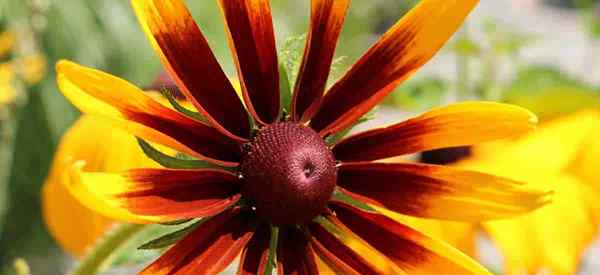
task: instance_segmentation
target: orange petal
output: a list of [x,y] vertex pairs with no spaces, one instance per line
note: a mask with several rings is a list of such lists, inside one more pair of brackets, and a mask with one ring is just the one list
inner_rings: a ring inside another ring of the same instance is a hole
[[422,115],[391,126],[372,130],[357,134],[341,141],[333,149],[336,159],[343,161],[369,161],[435,149],[475,144],[492,140],[511,137],[528,132],[534,129],[537,122],[536,116],[528,110],[513,105],[489,102],[468,102],[451,105],[432,110]]
[[96,70],[84,67],[68,61],[60,61],[57,65],[58,81],[59,87],[64,95],[81,110],[85,112],[106,117],[112,120],[115,126],[123,128],[135,135],[197,157],[215,162],[223,165],[234,166],[239,159],[241,152],[237,143],[210,127],[172,110],[158,102],[138,88],[124,80]]
[[454,248],[442,242],[436,241],[408,227],[382,215],[364,212],[345,205],[333,205],[332,209],[336,212],[336,217],[329,217],[334,224],[342,224],[355,234],[374,248],[385,255],[408,274],[423,275],[436,274],[443,270],[445,274],[491,274],[484,267]]
[[410,76],[436,53],[455,32],[470,12],[477,4],[479,0],[423,0],[389,30],[385,33],[381,39],[371,47],[329,91],[324,98],[320,109],[311,122],[311,126],[325,136],[346,129],[376,105],[398,85]]
[[340,166],[338,172],[338,185],[350,192],[349,195],[366,202],[385,207],[391,210],[412,216],[474,222],[491,219],[504,218],[513,216],[531,211],[549,202],[549,193],[526,188],[519,182],[486,174],[442,166],[421,164],[401,163],[347,163]]
[[296,121],[304,122],[310,120],[319,107],[327,82],[336,46],[350,1],[348,0],[311,0],[311,20],[302,63],[295,85],[292,106],[292,118]]
[[263,124],[274,123],[280,115],[279,70],[270,5],[268,0],[218,0],[228,28],[230,47],[234,56],[245,102],[247,107],[257,121]]
[[249,136],[250,127],[248,117],[230,82],[215,58],[206,40],[187,9],[181,0],[132,0],[132,4],[141,25],[162,61],[182,92],[204,116],[208,118],[213,126],[231,138],[241,140]]
[[241,213],[237,210],[229,210],[221,214],[210,219],[171,248],[158,259],[140,273],[142,275],[192,274],[217,274],[222,271],[233,261],[246,245],[249,241],[253,234],[252,227],[254,224],[246,213]]
[[[145,221],[152,222],[160,222],[211,216],[217,214],[238,201],[240,197],[237,177],[233,174],[219,170],[202,169],[196,170],[148,169],[138,169],[119,174],[94,172],[82,172],[81,168],[84,163],[78,162],[73,167],[71,173],[71,184],[70,188],[75,196],[88,207],[113,218],[133,222]],[[79,190],[85,190],[84,197]]]

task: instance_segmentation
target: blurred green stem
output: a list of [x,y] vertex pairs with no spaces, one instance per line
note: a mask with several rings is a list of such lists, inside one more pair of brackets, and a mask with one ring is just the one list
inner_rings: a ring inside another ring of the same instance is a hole
[[133,239],[135,235],[145,228],[145,225],[123,224],[118,224],[102,238],[80,263],[76,268],[69,273],[71,275],[92,275],[97,274],[109,266],[114,260],[118,253],[129,241]]
[[12,104],[5,106],[1,106],[0,115],[0,235],[3,228],[5,215],[8,205],[8,191],[9,179],[12,166],[13,152],[17,123],[16,114],[18,106],[17,104]]

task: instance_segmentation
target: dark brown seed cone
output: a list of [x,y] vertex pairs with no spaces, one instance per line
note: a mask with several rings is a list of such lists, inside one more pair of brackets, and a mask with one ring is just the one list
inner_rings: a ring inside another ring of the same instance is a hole
[[246,148],[241,165],[241,170],[244,180],[242,193],[256,208],[258,216],[277,225],[304,224],[323,212],[335,186],[337,174],[334,156],[320,136],[313,130],[305,126],[293,123],[277,123],[261,129],[253,141]]

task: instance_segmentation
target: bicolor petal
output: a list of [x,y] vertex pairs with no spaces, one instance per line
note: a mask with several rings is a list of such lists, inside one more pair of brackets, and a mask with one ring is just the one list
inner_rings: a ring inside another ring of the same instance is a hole
[[268,0],[218,0],[226,21],[230,45],[236,64],[244,99],[250,112],[259,123],[266,124],[273,123],[278,119],[280,112],[279,70],[270,4]]
[[311,0],[311,18],[309,30],[307,36],[303,59],[300,68],[294,89],[292,104],[292,118],[296,121],[305,122],[310,120],[320,105],[325,90],[333,59],[337,43],[350,2],[349,0]]
[[384,207],[397,212],[413,216],[431,218],[475,222],[485,220],[510,217],[528,212],[540,207],[549,202],[550,196],[549,192],[527,188],[520,183],[515,181],[486,174],[442,166],[411,163],[348,163],[340,165],[338,173],[338,185],[347,191],[350,196],[365,202]]
[[532,131],[535,127],[537,122],[536,116],[528,110],[513,105],[489,102],[469,102],[455,104],[432,110],[422,115],[391,126],[368,131],[354,135],[343,140],[334,147],[333,151],[337,159],[343,161],[367,161],[387,158],[441,148],[469,145],[505,138],[512,137]]
[[279,240],[277,251],[278,270],[278,274],[285,275],[319,275],[313,250],[309,243],[305,233],[295,228],[285,228],[280,231]]
[[[84,172],[80,170],[85,163],[79,162],[74,164],[71,173],[71,189],[87,191],[95,200],[90,200],[85,197],[78,196],[79,192],[71,192],[88,207],[115,219],[124,219],[133,222],[140,220],[154,222],[161,222],[209,216],[215,215],[236,203],[240,199],[238,178],[229,172],[208,169],[190,170],[155,169],[137,169],[118,174],[114,173],[106,173]],[[133,220],[124,217],[121,213],[138,218]]]
[[238,275],[253,275],[264,274],[269,258],[269,248],[271,235],[269,225],[262,223],[264,224],[259,225],[249,242],[242,252],[238,269]]
[[194,274],[217,274],[225,269],[240,253],[252,237],[254,233],[253,229],[255,225],[247,213],[240,213],[239,209],[231,209],[212,218],[205,222],[179,242],[141,272],[140,275]]
[[250,130],[249,119],[229,80],[221,68],[202,33],[182,1],[178,0],[163,1],[159,0],[132,0],[132,4],[141,25],[171,76],[176,82],[180,90],[211,123],[217,129],[233,139],[243,140],[249,136]]
[[335,225],[327,227],[317,223],[313,223],[309,225],[309,229],[311,236],[310,242],[316,253],[324,262],[330,268],[338,274],[403,274],[400,270],[395,269],[394,264],[387,262],[387,259],[377,258],[378,254],[372,253],[365,253],[365,251],[372,248],[366,247],[347,230],[343,228],[335,227]]
[[479,0],[423,0],[389,30],[369,49],[329,91],[324,98],[319,111],[311,121],[311,126],[325,136],[346,129],[375,106],[398,85],[405,80],[430,59],[456,31],[473,8],[478,4]]
[[491,274],[484,267],[454,248],[444,243],[432,239],[404,225],[382,215],[366,212],[344,205],[331,205],[337,217],[330,219],[335,223],[340,223],[374,248],[385,255],[399,267],[408,274],[415,274],[419,275],[436,274],[442,270],[447,274]]
[[115,125],[124,129],[135,135],[172,148],[185,153],[220,164],[230,166],[236,165],[239,160],[241,153],[238,143],[228,138],[213,128],[177,112],[161,104],[138,88],[126,81],[94,69],[84,67],[68,61],[60,61],[57,65],[58,81],[59,87],[64,95],[76,106],[84,112],[105,117],[111,119]]

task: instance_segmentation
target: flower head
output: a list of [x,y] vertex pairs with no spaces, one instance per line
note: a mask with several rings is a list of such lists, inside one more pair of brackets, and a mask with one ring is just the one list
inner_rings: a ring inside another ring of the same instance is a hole
[[[444,270],[452,274],[487,274],[483,268],[461,253],[375,211],[369,204],[410,215],[433,218],[474,221],[511,216],[537,208],[547,202],[546,193],[525,189],[516,182],[479,173],[432,165],[373,162],[377,160],[438,148],[471,144],[518,134],[533,129],[536,116],[521,108],[497,103],[464,103],[437,109],[398,124],[357,134],[333,144],[324,140],[351,127],[376,104],[432,57],[454,32],[478,1],[424,0],[385,34],[325,93],[326,84],[337,41],[349,3],[345,0],[312,0],[311,19],[303,61],[294,89],[289,112],[280,97],[279,70],[269,0],[220,0],[245,104],[240,102],[232,85],[218,64],[200,30],[181,1],[133,0],[133,5],[142,26],[179,89],[206,121],[170,109],[122,79],[66,61],[57,64],[59,88],[72,102],[85,112],[103,116],[142,139],[167,146],[196,159],[186,162],[187,167],[130,170],[120,174],[83,172],[86,163],[76,162],[71,171],[72,189],[86,189],[90,195],[78,197],[88,206],[118,219],[136,222],[162,222],[203,218],[193,230],[141,273],[146,274],[213,274],[223,270],[241,253],[240,274],[267,273],[275,260],[281,274],[315,274],[320,261],[337,273],[360,274],[398,273],[425,274]],[[373,250],[373,258],[357,253],[360,246]],[[385,264],[374,264],[376,259],[383,259]]]

